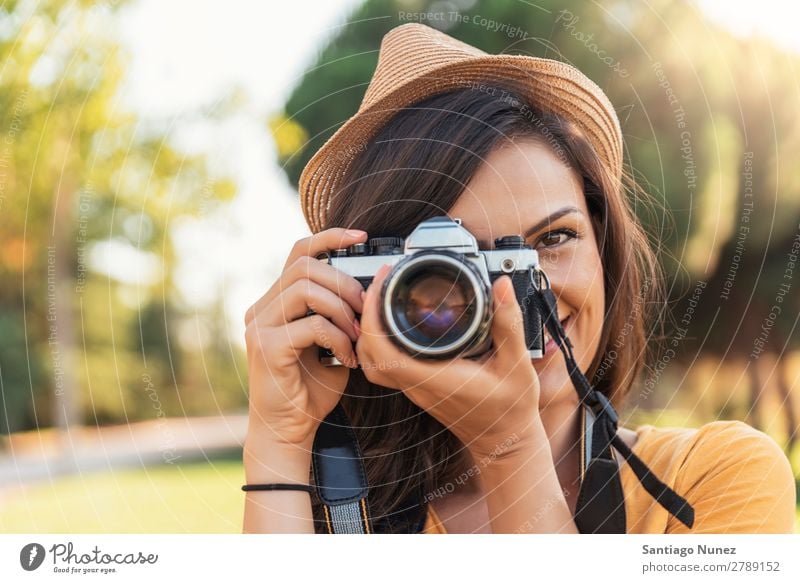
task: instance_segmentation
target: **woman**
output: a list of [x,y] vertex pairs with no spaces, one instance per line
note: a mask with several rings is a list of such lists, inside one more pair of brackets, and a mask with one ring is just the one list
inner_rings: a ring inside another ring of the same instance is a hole
[[[625,196],[621,130],[613,108],[599,88],[571,66],[551,60],[486,54],[427,27],[411,23],[392,30],[383,41],[379,63],[359,112],[332,137],[305,168],[300,187],[304,211],[314,236],[297,242],[278,281],[246,314],[251,395],[249,428],[244,451],[247,484],[308,484],[313,440],[320,423],[340,400],[355,430],[366,463],[370,507],[379,532],[405,532],[421,513],[424,533],[510,532],[575,533],[580,461],[580,405],[563,359],[551,340],[542,359],[530,360],[525,349],[519,308],[507,276],[493,283],[492,351],[481,358],[433,361],[407,356],[387,338],[378,316],[378,293],[389,268],[383,267],[365,292],[357,281],[314,257],[376,236],[407,236],[421,221],[441,214],[460,219],[485,250],[499,236],[520,233],[537,252],[557,299],[557,310],[581,371],[618,408],[635,383],[646,356],[646,339],[662,289],[654,256]],[[628,533],[711,532],[792,532],[794,517],[794,480],[788,462],[772,439],[740,422],[713,422],[698,429],[620,428],[618,435],[664,483],[687,498],[697,518],[690,529],[653,501],[624,462],[618,460]],[[245,508],[244,532],[324,532],[319,501],[304,491],[248,491]],[[326,368],[319,363],[317,346],[328,346],[346,366]]]

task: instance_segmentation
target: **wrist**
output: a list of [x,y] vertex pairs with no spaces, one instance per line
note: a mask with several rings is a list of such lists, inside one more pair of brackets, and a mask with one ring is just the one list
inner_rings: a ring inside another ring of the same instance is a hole
[[475,441],[467,448],[478,466],[482,468],[497,467],[509,464],[513,465],[538,453],[550,453],[549,441],[543,425],[538,415],[522,427],[502,433],[496,433],[490,437],[483,438]]
[[272,449],[278,447],[286,450],[297,449],[311,451],[319,424],[310,419],[302,421],[286,418],[276,421],[268,421],[251,411],[248,417],[248,423],[245,440],[245,445],[255,451],[265,447]]
[[248,432],[243,450],[243,461],[245,473],[246,483],[250,484],[261,483],[295,483],[308,484],[311,463],[313,438],[310,443],[292,444],[256,436]]

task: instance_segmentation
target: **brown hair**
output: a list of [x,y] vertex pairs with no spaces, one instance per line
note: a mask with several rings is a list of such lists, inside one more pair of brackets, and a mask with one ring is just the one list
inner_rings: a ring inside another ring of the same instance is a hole
[[[626,196],[625,186],[609,171],[581,131],[570,120],[542,111],[505,88],[484,85],[479,89],[467,88],[436,95],[398,112],[363,149],[352,163],[330,206],[327,225],[363,229],[372,237],[393,235],[406,237],[422,220],[448,212],[484,159],[495,148],[513,138],[530,138],[547,143],[558,157],[582,177],[585,194],[603,264],[606,305],[604,325],[598,351],[588,371],[583,372],[618,408],[644,365],[647,349],[647,321],[650,314],[660,323],[663,288],[658,262]],[[435,491],[451,491],[453,481],[473,463],[465,448],[449,430],[399,392],[369,383],[361,370],[353,370],[342,403],[352,423],[364,455],[370,489],[368,502],[379,532],[403,531],[421,517],[421,509],[413,504],[431,497]],[[313,504],[319,532],[324,531],[319,500]],[[625,184],[634,184],[624,175]]]

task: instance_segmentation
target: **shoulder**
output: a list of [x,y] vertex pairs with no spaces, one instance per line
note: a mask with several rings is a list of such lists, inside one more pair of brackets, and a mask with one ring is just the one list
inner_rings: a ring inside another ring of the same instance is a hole
[[[795,516],[795,479],[789,462],[782,449],[771,437],[740,421],[715,421],[694,429],[647,429],[650,440],[671,451],[665,452],[675,464],[674,484],[676,491],[687,499],[695,508],[696,522],[691,532],[709,532],[722,533],[793,532]],[[681,525],[676,521],[673,532],[678,532]]]
[[764,433],[740,421],[716,421],[704,425],[697,429],[689,445],[684,470],[694,472],[699,477],[723,474],[733,477],[732,472],[738,477],[743,479],[760,478],[783,478],[782,486],[791,481],[793,487],[794,479],[789,461],[776,441]]
[[656,455],[662,458],[666,457],[679,464],[685,469],[690,466],[703,466],[710,462],[715,463],[737,464],[743,462],[772,461],[789,468],[788,460],[780,447],[771,437],[747,424],[740,421],[714,421],[695,428],[641,426],[634,431],[627,432],[637,451],[647,458]]

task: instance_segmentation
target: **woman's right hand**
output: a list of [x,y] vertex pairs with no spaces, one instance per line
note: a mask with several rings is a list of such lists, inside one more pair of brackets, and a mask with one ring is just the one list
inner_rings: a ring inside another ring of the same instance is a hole
[[[367,234],[362,231],[331,228],[301,240],[295,244],[277,281],[247,312],[245,317],[250,396],[248,439],[310,449],[317,427],[339,401],[349,378],[349,369],[358,366],[353,346],[360,332],[355,314],[362,311],[362,286],[357,280],[315,257],[321,253],[366,241]],[[331,349],[337,358],[347,366],[326,367],[319,362],[318,351],[319,346]],[[309,309],[316,313],[308,316]]]

